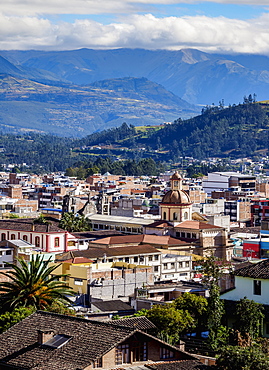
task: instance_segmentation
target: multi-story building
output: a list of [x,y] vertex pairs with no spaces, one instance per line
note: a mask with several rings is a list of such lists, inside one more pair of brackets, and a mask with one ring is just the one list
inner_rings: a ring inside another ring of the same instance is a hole
[[230,216],[230,219],[231,223],[239,223],[240,225],[240,222],[245,223],[250,223],[251,217],[251,202],[248,198],[244,198],[242,199],[225,201],[224,206],[224,214]]
[[70,250],[75,250],[79,248],[79,246],[77,242],[77,238],[68,232],[58,227],[53,224],[47,223],[38,223],[33,219],[11,219],[9,220],[0,220],[0,238],[2,241],[7,240],[16,240],[21,239],[34,245],[42,251],[49,253],[61,253]]
[[241,191],[245,193],[254,192],[256,191],[256,177],[251,175],[247,175],[235,172],[214,172],[208,174],[207,179],[203,179],[202,186],[205,192],[210,195],[214,191],[223,191],[231,189],[237,191]]
[[269,199],[256,199],[251,202],[251,225],[253,226],[257,226],[261,225],[261,221],[266,220],[268,217],[269,219]]

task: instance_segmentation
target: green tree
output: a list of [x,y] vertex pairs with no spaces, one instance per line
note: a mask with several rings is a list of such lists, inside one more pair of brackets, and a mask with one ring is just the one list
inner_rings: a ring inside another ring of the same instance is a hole
[[28,306],[30,307],[21,307],[15,308],[12,312],[8,311],[0,315],[0,333],[2,333],[8,329],[28,316],[35,312],[35,308],[32,306]]
[[236,306],[236,316],[235,327],[241,334],[245,335],[248,333],[253,339],[258,337],[261,333],[263,322],[264,317],[263,310],[263,305],[256,302],[245,297],[239,301]]
[[146,317],[155,324],[158,329],[158,336],[167,341],[171,343],[177,342],[181,333],[193,329],[194,324],[194,320],[189,313],[189,312],[181,310],[177,310],[173,305],[169,304],[163,305],[154,305],[149,311],[143,312]]
[[49,223],[47,219],[46,219],[42,213],[34,220],[34,223],[41,224],[47,224]]
[[220,297],[220,291],[219,280],[221,276],[222,266],[222,261],[211,255],[202,263],[204,276],[203,279],[204,284],[208,287],[209,291],[208,306],[208,320],[209,338],[209,342],[212,349],[215,350],[219,347],[218,337],[219,332],[220,333],[222,317],[224,313],[224,304]]
[[85,231],[90,230],[90,224],[86,218],[84,216],[80,215],[76,215],[71,212],[65,212],[63,215],[62,219],[60,220],[59,227],[70,232],[74,232]]
[[61,275],[51,276],[52,273],[59,265],[50,266],[51,259],[47,260],[44,260],[44,256],[37,255],[32,257],[29,263],[19,257],[18,262],[19,266],[12,264],[8,264],[11,270],[1,273],[10,280],[0,284],[0,305],[2,312],[20,307],[27,307],[32,306],[38,309],[43,309],[50,305],[55,301],[59,301],[63,303],[71,303],[67,295],[72,295],[74,291],[59,280],[67,275]]
[[224,347],[220,350],[220,354],[218,355],[216,365],[217,365],[217,369],[222,370],[267,370],[269,367],[269,357],[262,351],[261,346],[255,344],[249,347],[229,346]]
[[204,330],[205,330],[207,318],[207,312],[208,302],[206,298],[190,293],[183,293],[181,296],[174,300],[172,304],[177,310],[181,310],[189,312],[189,313],[194,320],[195,329],[198,335]]

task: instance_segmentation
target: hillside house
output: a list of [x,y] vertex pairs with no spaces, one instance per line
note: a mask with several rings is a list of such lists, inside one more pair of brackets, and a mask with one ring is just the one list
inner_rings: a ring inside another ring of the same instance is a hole
[[0,366],[2,370],[14,369],[21,370],[48,370],[90,370],[95,368],[110,369],[126,369],[132,364],[142,365],[169,361],[176,361],[180,370],[185,361],[194,361],[196,365],[200,362],[193,356],[178,348],[170,345],[144,332],[131,327],[127,327],[56,314],[48,312],[38,311],[12,327],[0,336],[1,343],[0,352]]

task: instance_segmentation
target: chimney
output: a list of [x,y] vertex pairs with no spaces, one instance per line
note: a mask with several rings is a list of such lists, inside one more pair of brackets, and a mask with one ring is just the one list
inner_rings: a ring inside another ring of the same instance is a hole
[[47,330],[38,330],[38,344],[42,345],[52,338],[55,334],[53,330],[49,329]]

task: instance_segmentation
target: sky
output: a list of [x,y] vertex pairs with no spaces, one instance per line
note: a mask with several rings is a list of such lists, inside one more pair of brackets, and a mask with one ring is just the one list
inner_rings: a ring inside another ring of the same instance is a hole
[[100,49],[131,48],[179,50],[185,48],[193,48],[212,53],[247,53],[269,55],[269,0],[227,0],[205,1],[188,0],[182,1],[168,0],[14,0],[2,0],[0,4],[0,50],[27,50],[31,49],[42,50],[70,50],[83,48]]

